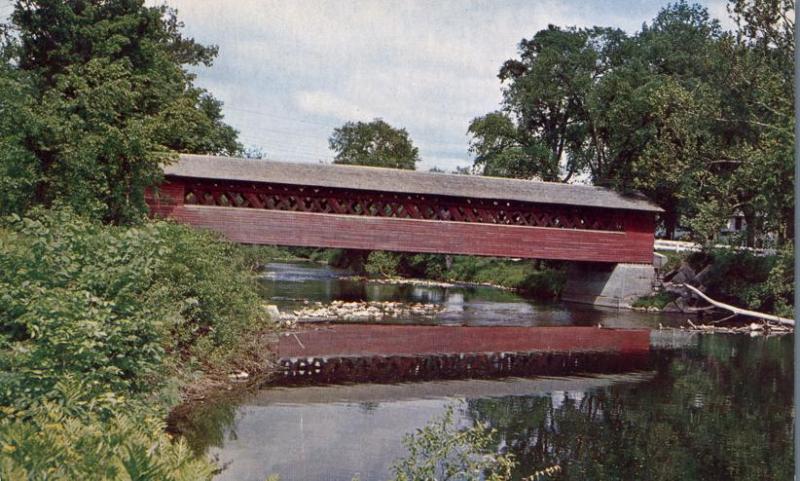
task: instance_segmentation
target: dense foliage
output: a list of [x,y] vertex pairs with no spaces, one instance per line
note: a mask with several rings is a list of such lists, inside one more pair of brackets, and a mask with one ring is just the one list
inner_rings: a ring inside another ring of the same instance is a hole
[[705,268],[706,272],[702,281],[708,295],[724,302],[764,312],[771,312],[784,317],[793,317],[794,255],[792,246],[788,246],[775,256],[756,256],[747,252],[731,252],[727,250],[716,249],[706,253],[699,253],[689,256],[688,262],[699,271]]
[[793,68],[793,0],[732,0],[729,7],[738,28],[733,32],[724,32],[704,7],[681,2],[667,6],[635,35],[604,27],[581,28],[552,26],[519,43],[519,57],[505,61],[498,75],[504,86],[502,110],[474,119],[469,128],[475,163],[485,174],[559,181],[584,180],[622,190],[642,190],[667,211],[662,219],[667,235],[672,236],[679,225],[687,228],[700,242],[712,241],[733,213],[741,212],[746,218],[748,246],[769,236],[780,245],[792,236]]
[[405,129],[396,129],[381,119],[376,119],[370,122],[348,122],[341,127],[335,129],[329,140],[330,148],[336,153],[334,163],[394,168],[414,170],[416,163],[419,159],[418,150],[414,145]]
[[143,0],[17,0],[14,5],[7,36],[0,48],[0,123],[0,214],[21,213],[32,205],[67,205],[76,211],[105,221],[126,222],[144,213],[144,189],[158,181],[162,166],[174,158],[172,152],[231,153],[240,151],[234,130],[222,122],[221,104],[207,92],[194,86],[188,66],[209,65],[218,51],[215,47],[205,47],[183,36],[175,12],[164,6],[146,7]]
[[[89,479],[102,479],[106,469],[174,469],[196,469],[185,447],[170,444],[162,429],[163,408],[176,398],[174,379],[211,363],[223,366],[240,336],[266,326],[267,320],[245,259],[234,246],[220,241],[214,236],[169,223],[155,222],[136,227],[120,227],[97,224],[66,211],[41,211],[24,218],[9,216],[0,221],[0,366],[0,409],[11,415],[0,424],[0,448],[16,455],[0,466],[10,480],[13,473],[27,472],[34,479],[53,469],[55,479],[76,479],[75,473],[85,472]],[[46,456],[41,453],[46,445],[52,449]],[[162,479],[154,475],[140,479]]]

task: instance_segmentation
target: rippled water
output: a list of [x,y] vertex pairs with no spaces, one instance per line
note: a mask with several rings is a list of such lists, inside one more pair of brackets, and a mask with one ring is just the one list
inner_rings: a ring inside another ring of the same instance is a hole
[[[357,474],[362,481],[388,479],[392,462],[405,453],[402,438],[454,405],[461,423],[483,422],[497,430],[496,442],[514,454],[519,462],[515,475],[519,479],[545,467],[559,465],[563,470],[552,479],[631,480],[750,480],[791,479],[792,467],[792,338],[772,338],[715,335],[702,337],[654,332],[645,364],[640,357],[625,372],[599,373],[588,376],[448,380],[390,384],[361,384],[291,387],[267,387],[244,398],[225,403],[198,407],[180,426],[197,450],[207,452],[224,466],[218,480],[264,480],[269,474],[278,473],[282,481],[348,480]],[[304,265],[271,264],[265,283],[265,295],[284,308],[303,300],[408,300],[460,305],[437,322],[477,325],[504,323],[516,325],[594,325],[650,327],[670,320],[651,316],[561,304],[530,303],[510,293],[483,288],[438,288],[374,285],[337,279],[341,272]]]

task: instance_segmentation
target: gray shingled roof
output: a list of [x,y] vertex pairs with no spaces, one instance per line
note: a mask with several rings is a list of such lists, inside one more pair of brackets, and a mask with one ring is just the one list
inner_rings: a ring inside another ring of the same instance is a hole
[[178,162],[165,168],[165,174],[169,177],[176,177],[316,186],[323,187],[477,198],[632,210],[658,212],[663,211],[642,195],[623,195],[607,188],[591,186],[478,176],[432,173],[383,168],[342,165],[298,163],[183,154]]

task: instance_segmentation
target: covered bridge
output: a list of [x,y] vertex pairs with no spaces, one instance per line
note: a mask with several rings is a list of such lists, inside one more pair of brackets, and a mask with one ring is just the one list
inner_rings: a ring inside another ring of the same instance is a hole
[[220,232],[232,241],[242,243],[478,255],[562,260],[648,264],[652,261],[655,214],[661,210],[641,195],[625,196],[608,189],[592,186],[354,166],[294,163],[182,154],[178,162],[165,168],[165,183],[147,199],[153,213]]

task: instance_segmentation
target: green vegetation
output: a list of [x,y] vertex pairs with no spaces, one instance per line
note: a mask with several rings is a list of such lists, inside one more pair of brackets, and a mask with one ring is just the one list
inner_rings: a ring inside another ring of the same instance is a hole
[[14,3],[9,24],[0,28],[0,287],[0,479],[190,480],[210,478],[213,467],[207,460],[195,458],[184,443],[165,434],[163,421],[168,407],[179,400],[181,386],[202,377],[226,372],[257,360],[242,341],[269,327],[251,270],[251,256],[209,234],[163,222],[145,222],[145,190],[160,181],[163,166],[181,152],[233,154],[241,151],[236,131],[222,122],[221,103],[194,84],[189,68],[210,64],[218,51],[184,36],[175,11],[163,6],[147,8],[142,0],[77,1],[21,0]]
[[476,423],[469,427],[457,428],[453,418],[453,407],[449,405],[444,414],[413,434],[407,434],[404,438],[404,444],[408,452],[407,456],[397,461],[393,468],[395,474],[394,481],[440,480],[487,481],[505,481],[511,479],[511,473],[515,464],[512,456],[493,447],[493,431],[481,423]]
[[394,168],[415,170],[415,163],[419,161],[418,150],[414,145],[405,129],[396,129],[381,119],[376,119],[371,122],[348,122],[341,127],[335,129],[329,140],[330,149],[336,153],[334,163]]
[[0,39],[0,77],[0,215],[23,212],[32,205],[68,205],[76,212],[121,224],[136,219],[145,212],[143,190],[159,181],[162,166],[174,159],[174,152],[211,153],[237,153],[241,148],[236,139],[236,131],[222,122],[221,104],[207,92],[193,85],[194,76],[187,68],[211,64],[217,52],[216,47],[206,47],[182,35],[176,12],[165,6],[146,7],[141,0],[88,1],[28,0],[15,2],[7,37]]
[[398,275],[398,271],[400,267],[401,257],[393,253],[384,251],[371,251],[368,256],[364,268],[369,275],[376,276],[389,277]]
[[244,257],[245,263],[252,270],[257,270],[265,264],[269,262],[285,262],[302,260],[308,258],[309,253],[303,250],[297,252],[292,248],[288,248],[280,246],[264,245],[241,245],[238,249]]
[[242,337],[269,326],[253,278],[239,249],[210,235],[166,222],[152,222],[133,227],[106,226],[64,211],[41,211],[22,218],[13,215],[0,221],[0,359],[0,408],[5,414],[0,425],[0,447],[6,455],[0,466],[0,477],[17,480],[23,472],[30,479],[169,479],[196,479],[196,473],[210,471],[206,462],[194,460],[182,443],[173,444],[162,428],[166,407],[178,400],[178,387],[204,370],[230,370],[239,367],[241,349],[236,348]]
[[730,304],[763,312],[770,312],[781,316],[793,317],[793,309],[794,254],[790,245],[774,256],[756,256],[748,252],[739,252],[719,249],[704,253],[699,253],[688,256],[687,262],[698,270],[707,267],[707,272],[702,279],[702,284],[707,288],[706,293],[713,298]]
[[[263,363],[244,341],[269,328],[251,269],[264,257],[291,254],[353,265],[373,275],[411,275],[451,281],[490,282],[545,297],[557,297],[565,276],[557,265],[471,257],[233,247],[212,235],[165,222],[145,221],[144,191],[158,184],[164,167],[178,152],[241,154],[236,131],[222,122],[221,103],[195,84],[192,68],[211,64],[218,50],[184,37],[174,9],[145,6],[143,0],[17,0],[8,25],[0,27],[0,412],[0,479],[175,480],[210,479],[214,467],[164,432],[165,411],[179,399],[181,387],[203,376]],[[472,121],[474,162],[488,174],[563,181],[585,172],[595,184],[644,191],[668,211],[662,221],[669,235],[682,224],[701,242],[713,241],[721,224],[737,209],[747,217],[747,245],[770,233],[782,251],[775,259],[715,251],[689,261],[710,263],[709,293],[729,302],[788,315],[791,311],[791,240],[793,127],[792,28],[784,18],[794,7],[792,0],[733,0],[737,32],[724,33],[703,8],[682,2],[668,7],[634,37],[613,29],[548,28],[520,44],[520,57],[503,65],[504,110]],[[724,417],[702,417],[684,433],[667,421],[674,412],[618,419],[614,402],[590,412],[570,402],[557,413],[564,424],[603,412],[614,426],[588,427],[579,440],[616,436],[620,426],[652,425],[657,436],[629,429],[615,443],[626,455],[646,448],[702,474],[724,463],[713,434],[721,432],[734,439],[724,452],[746,449],[753,460],[764,458],[758,449],[786,449],[781,439],[756,443],[737,435],[742,419],[760,428],[769,413],[788,416],[783,403],[756,417],[726,411]],[[512,459],[489,448],[488,429],[453,430],[447,418],[407,440],[413,455],[397,465],[397,479],[413,479],[439,472],[464,479],[507,479]],[[329,143],[339,163],[413,169],[420,158],[407,132],[381,121],[349,123],[334,131]],[[709,368],[675,373],[674,389],[664,394],[683,398],[709,383]],[[603,479],[595,451],[548,433],[577,455],[588,478]],[[675,439],[693,440],[714,463],[694,467]],[[760,432],[772,432],[789,423],[779,418]],[[728,406],[727,398],[706,393],[708,402]],[[757,468],[782,474],[786,467],[761,464]],[[624,465],[636,472],[634,459]],[[564,173],[558,161],[568,159]]]
[[661,310],[668,304],[676,299],[676,295],[666,292],[658,292],[649,296],[640,297],[631,305],[635,308],[653,308]]
[[525,260],[516,261],[505,259],[464,256],[454,256],[452,263],[452,267],[445,272],[443,278],[450,281],[484,283],[515,289],[527,295],[534,297],[546,299],[553,299],[558,298],[564,286],[566,279],[566,273],[556,264],[539,261]]
[[566,274],[560,264],[552,262],[469,256],[452,256],[436,254],[418,254],[377,251],[355,251],[334,249],[317,255],[315,259],[324,259],[332,265],[351,269],[356,273],[379,277],[398,277],[421,278],[447,282],[457,282],[487,284],[514,289],[526,295],[543,299],[554,299],[559,297],[566,280]]
[[723,31],[718,21],[710,17],[706,8],[682,1],[666,6],[633,36],[617,28],[599,27],[583,28],[550,26],[519,43],[519,56],[503,63],[498,76],[503,84],[503,109],[474,119],[469,128],[475,167],[488,175],[566,181],[585,174],[595,185],[608,185],[620,191],[641,190],[667,211],[660,220],[670,238],[678,226],[688,228],[695,239],[704,243],[717,239],[720,229],[735,211],[744,214],[747,226],[746,244],[751,246],[771,235],[778,244],[790,243],[792,235],[794,118],[793,113],[793,0],[731,0],[729,4],[736,27],[734,32]]

